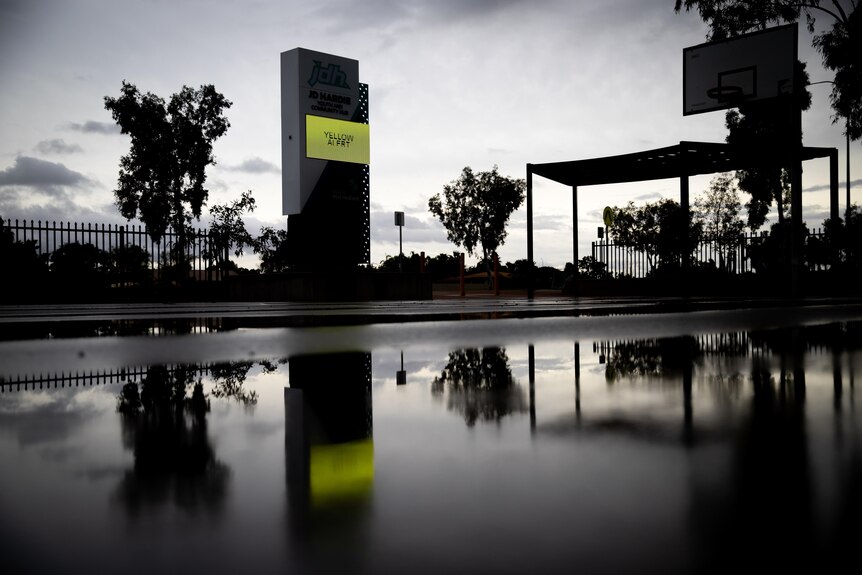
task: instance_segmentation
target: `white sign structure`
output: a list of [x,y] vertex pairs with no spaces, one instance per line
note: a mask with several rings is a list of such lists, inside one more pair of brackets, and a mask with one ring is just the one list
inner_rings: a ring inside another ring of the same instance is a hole
[[299,48],[281,53],[283,214],[300,214],[314,191],[328,163],[333,161],[368,164],[368,123],[359,121],[360,98],[359,63],[355,60]]
[[683,49],[683,115],[689,115],[736,107],[741,103],[758,101],[792,94],[797,56],[798,27],[796,23],[776,27],[720,41],[706,43]]

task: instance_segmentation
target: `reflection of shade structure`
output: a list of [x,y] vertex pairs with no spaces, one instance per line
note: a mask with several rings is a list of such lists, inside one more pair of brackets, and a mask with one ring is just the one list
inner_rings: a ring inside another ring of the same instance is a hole
[[373,484],[373,460],[371,386],[371,355],[366,352],[292,357],[289,361],[290,388],[285,389],[287,472],[291,511],[295,526],[305,529],[311,514],[320,511],[337,511],[363,504],[370,494]]

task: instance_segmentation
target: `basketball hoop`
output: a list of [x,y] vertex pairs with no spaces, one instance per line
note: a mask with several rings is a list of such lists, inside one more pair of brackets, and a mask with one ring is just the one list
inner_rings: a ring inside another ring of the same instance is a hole
[[715,100],[719,103],[725,103],[738,101],[743,99],[743,88],[739,86],[719,86],[708,89],[706,93],[709,98]]

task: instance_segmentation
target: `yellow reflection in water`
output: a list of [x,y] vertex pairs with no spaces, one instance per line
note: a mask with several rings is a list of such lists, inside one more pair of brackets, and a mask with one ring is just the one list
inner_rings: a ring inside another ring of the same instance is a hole
[[374,474],[374,457],[373,440],[369,438],[361,440],[335,444],[314,445],[310,449],[310,496],[312,506],[316,508],[345,504],[366,499],[372,490]]

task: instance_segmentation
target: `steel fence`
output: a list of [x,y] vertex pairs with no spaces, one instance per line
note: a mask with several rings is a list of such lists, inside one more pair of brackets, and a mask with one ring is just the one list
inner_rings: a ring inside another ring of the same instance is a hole
[[198,280],[219,281],[225,276],[223,263],[229,260],[229,246],[221,246],[204,230],[193,230],[181,254],[177,253],[179,234],[169,229],[158,242],[154,242],[143,225],[96,224],[88,223],[23,220],[2,220],[2,227],[10,231],[15,241],[25,242],[33,241],[37,254],[48,258],[62,246],[76,243],[84,245],[89,244],[110,255],[121,263],[134,246],[147,255],[149,268],[155,281],[164,278],[167,270],[182,262],[187,266],[190,277]]
[[[769,238],[767,232],[743,234],[734,245],[722,247],[715,241],[700,241],[691,255],[699,267],[710,266],[736,274],[755,272],[751,253]],[[620,245],[606,239],[592,242],[592,257],[594,261],[605,264],[605,270],[615,277],[624,277],[641,278],[648,277],[657,265],[655,261],[651,262],[647,252],[627,246]],[[812,257],[807,258],[806,265],[811,269],[828,269],[829,265],[827,259],[814,252],[821,249],[825,233],[820,227],[809,231],[805,237],[805,247]]]

